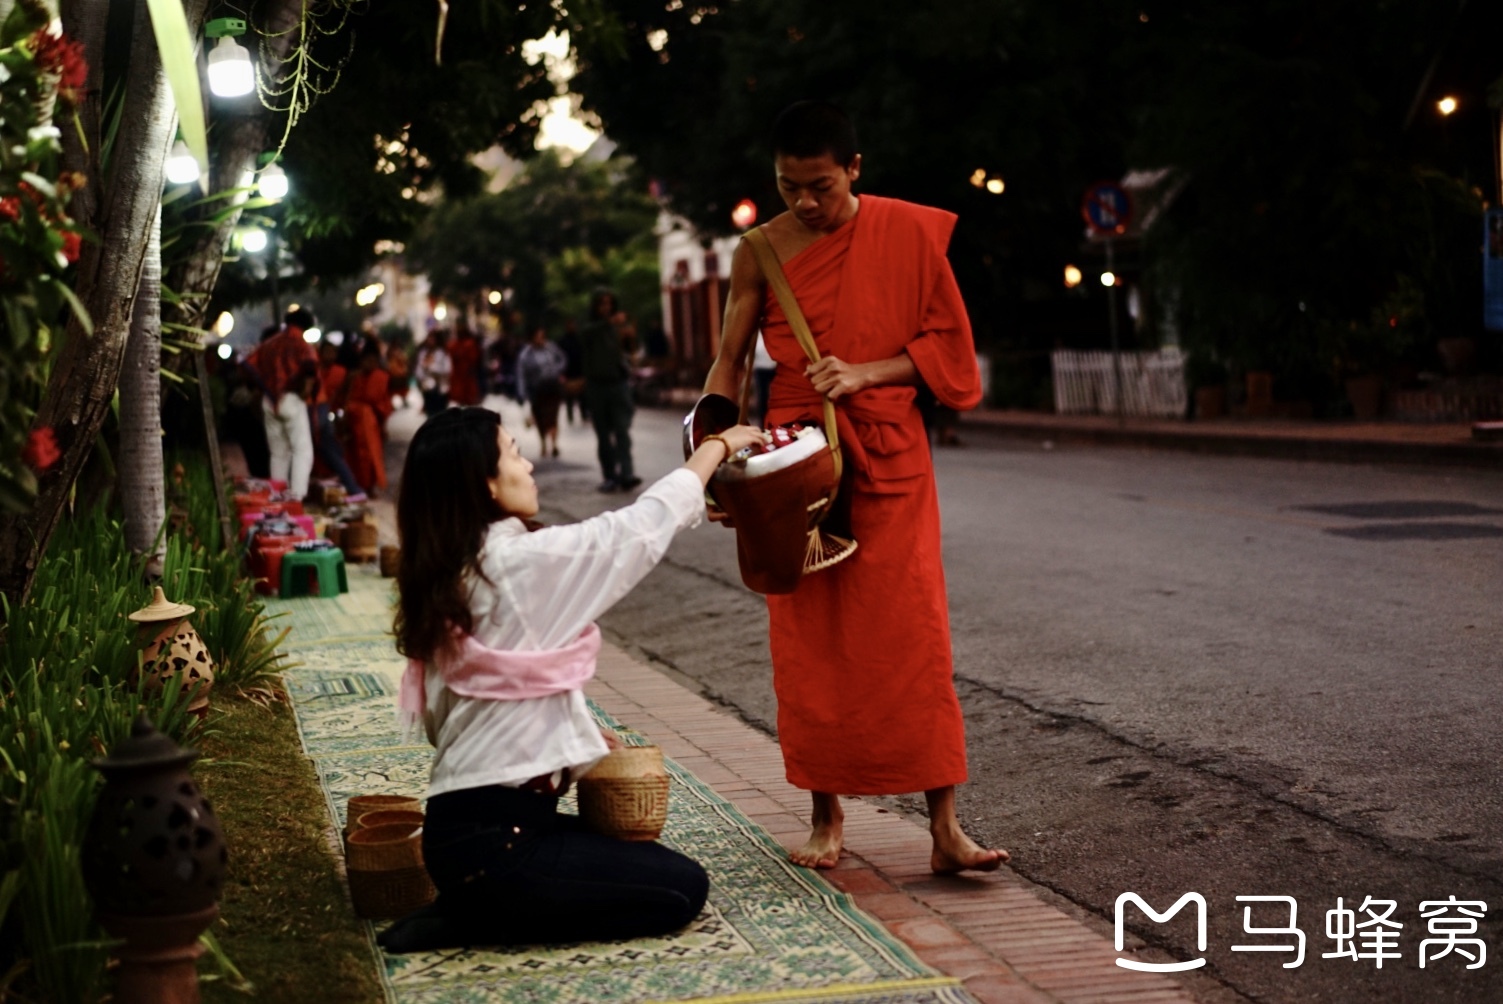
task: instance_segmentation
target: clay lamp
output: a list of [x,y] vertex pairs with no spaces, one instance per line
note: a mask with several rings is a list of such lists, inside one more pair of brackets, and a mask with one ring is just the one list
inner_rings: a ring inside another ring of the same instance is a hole
[[227,854],[220,825],[186,768],[198,755],[155,729],[143,713],[133,724],[130,737],[118,744],[106,759],[92,761],[105,777],[82,848],[81,861],[84,880],[104,930],[124,944],[113,949],[121,965],[115,970],[115,1004],[195,1004],[200,1000],[195,962],[204,951],[198,937],[216,919]]
[[[206,714],[214,675],[214,668],[205,644],[187,619],[195,610],[194,606],[168,601],[161,586],[155,586],[151,604],[128,615],[128,619],[139,624],[138,645],[142,651],[140,672],[145,675],[147,690],[161,691],[177,680],[182,692],[189,700],[187,710],[201,717]],[[134,671],[131,676],[132,687],[138,682],[139,676]]]

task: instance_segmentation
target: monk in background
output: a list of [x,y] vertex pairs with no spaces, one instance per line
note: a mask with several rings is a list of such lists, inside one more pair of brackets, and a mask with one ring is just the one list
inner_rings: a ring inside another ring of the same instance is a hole
[[393,410],[388,374],[382,367],[379,344],[371,339],[361,349],[358,368],[347,377],[344,404],[347,431],[348,459],[354,476],[370,494],[388,487],[384,456],[385,422]]
[[771,652],[778,709],[778,731],[789,782],[812,792],[812,835],[790,858],[805,867],[833,868],[844,839],[840,796],[926,792],[933,844],[930,866],[935,873],[996,869],[1009,858],[1006,851],[980,847],[963,832],[956,815],[955,787],[967,779],[963,718],[955,691],[935,478],[915,389],[925,385],[941,403],[961,411],[978,405],[982,392],[968,317],[945,254],[956,217],[947,212],[896,200],[852,193],[862,167],[854,126],[841,110],[825,102],[799,102],[783,112],[773,129],[776,184],[788,209],[762,228],[781,264],[823,358],[811,366],[746,242],[735,251],[720,348],[703,389],[737,400],[751,342],[759,328],[777,368],[768,393],[768,427],[821,416],[823,397],[834,401],[846,467],[854,555],[826,570],[804,576],[793,594],[768,596]]
[[455,330],[455,335],[448,348],[452,369],[450,380],[450,398],[454,404],[463,406],[480,404],[482,398],[481,385],[481,367],[482,347],[474,332],[461,323]]

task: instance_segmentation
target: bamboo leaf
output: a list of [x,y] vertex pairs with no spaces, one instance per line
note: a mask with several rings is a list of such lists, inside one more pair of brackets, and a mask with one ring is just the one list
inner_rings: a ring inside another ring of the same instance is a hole
[[86,308],[66,282],[52,278],[52,284],[61,293],[72,309],[80,324],[88,335],[93,335],[93,323]]
[[198,162],[201,176],[209,172],[206,127],[194,44],[181,0],[147,0],[153,27],[165,72],[178,110],[180,129],[184,141]]

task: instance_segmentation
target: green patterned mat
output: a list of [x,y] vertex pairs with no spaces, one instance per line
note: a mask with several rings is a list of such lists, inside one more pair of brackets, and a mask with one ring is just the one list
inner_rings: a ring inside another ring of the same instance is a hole
[[[926,967],[908,948],[816,874],[791,865],[778,842],[690,773],[670,760],[670,819],[661,841],[703,863],[713,883],[707,908],[688,929],[668,937],[629,941],[381,957],[388,998],[396,1004],[498,1001],[519,1004],[631,1004],[654,1001],[714,1001],[718,1004],[928,1004],[975,1004],[957,981]],[[403,663],[385,632],[390,626],[390,586],[369,568],[350,567],[350,593],[337,599],[272,600],[268,607],[290,613],[289,649],[298,666],[285,675],[305,749],[314,762],[337,826],[342,826],[345,800],[358,793],[421,794],[426,788],[431,748],[403,744],[394,713],[394,695]],[[593,707],[602,724],[619,729],[631,741],[630,729]]]

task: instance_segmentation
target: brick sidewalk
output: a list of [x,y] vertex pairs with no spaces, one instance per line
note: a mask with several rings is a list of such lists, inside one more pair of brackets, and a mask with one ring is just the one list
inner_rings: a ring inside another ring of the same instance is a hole
[[[1169,977],[1118,968],[1113,942],[1044,901],[1007,869],[985,875],[935,877],[927,868],[931,843],[926,829],[903,817],[858,799],[845,800],[845,853],[836,869],[822,873],[937,969],[960,980],[982,1004],[1165,1004],[1195,1000],[1187,990]],[[597,676],[587,688],[588,695],[624,724],[639,731],[791,849],[807,836],[808,793],[787,784],[777,742],[609,644],[602,649]]]

